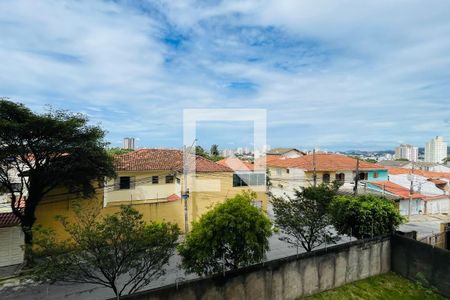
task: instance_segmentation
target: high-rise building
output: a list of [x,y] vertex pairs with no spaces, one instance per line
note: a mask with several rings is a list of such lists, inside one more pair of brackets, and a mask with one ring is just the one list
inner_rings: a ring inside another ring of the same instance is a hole
[[135,139],[132,137],[127,137],[123,139],[123,149],[135,150]]
[[425,161],[427,162],[438,163],[443,163],[443,161],[447,156],[447,144],[441,136],[437,136],[425,145]]
[[395,148],[395,159],[407,159],[410,161],[414,162],[418,161],[418,147],[408,144],[401,144],[400,146]]

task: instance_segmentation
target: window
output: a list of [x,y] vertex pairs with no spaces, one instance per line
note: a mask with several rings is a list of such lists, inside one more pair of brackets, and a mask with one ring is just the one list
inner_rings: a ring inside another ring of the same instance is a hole
[[344,183],[342,182],[345,182],[345,174],[343,173],[339,173],[337,174],[336,175],[336,181]]
[[238,174],[233,174],[233,187],[248,186],[258,186],[265,185],[265,174],[263,173],[242,173]]
[[119,179],[119,189],[130,189],[131,185],[131,178],[128,176],[121,176]]
[[181,181],[180,178],[176,178],[176,183],[179,184],[180,184]]
[[170,184],[174,182],[174,176],[172,175],[167,175],[165,178],[165,182],[166,184]]
[[289,174],[290,170],[288,169],[286,169],[286,173]]
[[367,180],[368,176],[368,173],[364,172],[360,172],[362,173],[359,173],[359,180]]
[[374,172],[373,174],[373,178],[378,178],[379,177],[379,173],[378,172]]
[[152,184],[158,184],[159,182],[159,177],[157,176],[152,176]]
[[324,173],[322,177],[323,182],[325,183],[329,183],[330,181],[330,174],[328,173]]
[[277,175],[280,176],[282,175],[282,169],[278,168],[276,170]]

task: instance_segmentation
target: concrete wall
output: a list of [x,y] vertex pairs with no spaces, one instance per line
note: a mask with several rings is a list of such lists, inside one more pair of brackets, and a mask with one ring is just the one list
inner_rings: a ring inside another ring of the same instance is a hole
[[149,300],[164,299],[280,299],[293,299],[314,294],[318,292],[337,287],[353,281],[388,272],[390,268],[391,258],[390,237],[380,237],[369,240],[362,240],[339,245],[315,251],[255,265],[241,270],[228,272],[223,276],[217,276],[185,282],[177,286],[172,285],[123,297],[123,299]]
[[391,266],[393,271],[401,275],[414,281],[418,280],[418,276],[424,276],[430,285],[437,288],[438,292],[445,296],[450,298],[450,251],[434,247],[428,244],[423,243],[401,236],[396,235],[391,238],[392,260]]

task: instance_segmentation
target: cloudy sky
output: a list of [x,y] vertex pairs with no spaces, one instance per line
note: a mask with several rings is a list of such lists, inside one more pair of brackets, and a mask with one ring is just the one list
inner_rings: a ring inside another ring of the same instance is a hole
[[[140,147],[178,147],[182,145],[183,108],[261,108],[267,110],[267,129],[268,143],[273,146],[317,147],[332,150],[355,149],[390,149],[402,141],[420,146],[437,134],[450,140],[450,1],[435,1],[320,1],[280,0],[272,1],[75,1],[1,0],[0,5],[0,95],[25,104],[41,112],[45,105],[86,113],[94,124],[101,124],[107,131],[112,145],[119,145],[123,136],[136,136]],[[223,148],[232,148],[251,143],[251,122],[205,122],[198,128],[199,143],[206,146],[216,142]]]

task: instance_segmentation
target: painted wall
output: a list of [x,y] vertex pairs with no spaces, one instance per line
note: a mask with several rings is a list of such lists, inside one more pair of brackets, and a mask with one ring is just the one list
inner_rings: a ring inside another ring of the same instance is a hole
[[[141,200],[118,200],[130,198],[120,198],[116,192],[103,191],[102,189],[91,199],[81,199],[60,189],[54,191],[45,198],[38,206],[36,211],[37,223],[47,227],[53,228],[59,238],[66,238],[68,237],[64,232],[62,225],[54,219],[56,215],[68,216],[69,220],[74,220],[75,216],[71,207],[74,201],[81,201],[83,207],[87,209],[99,209],[103,215],[118,212],[121,204],[130,204],[142,214],[145,221],[166,221],[179,224],[180,229],[184,230],[184,200],[168,201],[164,199],[156,200],[143,199]],[[227,198],[231,198],[245,190],[253,189],[250,187],[232,187],[232,172],[225,172],[221,173],[201,173],[197,174],[196,180],[190,183],[190,197],[188,201],[188,218],[190,223],[199,219],[201,215],[216,204],[224,202]],[[267,211],[267,197],[265,193],[265,187],[261,190],[255,189],[263,211]],[[113,200],[110,202],[111,197],[110,193],[114,194]],[[206,185],[210,190],[205,189],[202,185]]]
[[[388,170],[371,170],[369,171],[368,172],[368,182],[386,181],[389,179],[388,174]],[[378,177],[376,177],[376,174],[378,174]]]

